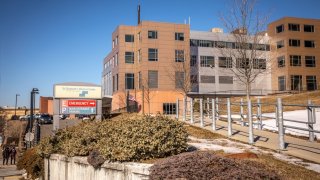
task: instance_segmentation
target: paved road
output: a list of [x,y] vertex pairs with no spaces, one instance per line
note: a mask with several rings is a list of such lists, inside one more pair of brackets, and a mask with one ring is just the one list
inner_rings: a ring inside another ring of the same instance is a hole
[[[280,152],[286,154],[293,156],[313,162],[320,164],[320,142],[310,142],[306,140],[301,139],[288,136],[285,136],[286,150]],[[277,151],[279,151],[279,147],[278,134],[272,132],[254,129],[254,142],[255,140],[254,146],[261,147]],[[231,139],[243,142],[248,144],[248,127],[243,127],[236,124],[232,124],[233,134],[230,138]],[[228,130],[227,126],[227,122],[223,121],[217,121],[217,130],[213,132],[223,135],[227,137]],[[212,131],[211,120],[205,117],[205,126],[202,128]],[[201,127],[200,126],[200,121],[195,121],[194,125]],[[186,122],[190,123],[190,119]]]

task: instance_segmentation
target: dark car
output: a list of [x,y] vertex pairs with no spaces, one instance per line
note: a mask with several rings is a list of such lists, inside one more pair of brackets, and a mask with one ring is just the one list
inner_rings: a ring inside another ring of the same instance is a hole
[[51,116],[48,114],[42,114],[36,119],[38,119],[40,124],[52,124],[52,116]]

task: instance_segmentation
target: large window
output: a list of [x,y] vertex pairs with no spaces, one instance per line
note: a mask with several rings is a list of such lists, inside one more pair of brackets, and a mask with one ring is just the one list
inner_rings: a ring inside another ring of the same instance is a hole
[[170,114],[168,115],[176,114],[176,104],[174,103],[163,103],[163,114]]
[[250,68],[249,65],[250,67],[250,63],[248,58],[246,59],[242,59],[238,58],[237,60],[236,58],[236,67],[238,68],[242,68],[246,69]]
[[150,70],[148,72],[148,87],[151,88],[158,88],[158,71]]
[[126,73],[125,76],[125,89],[134,89],[134,74],[132,73]]
[[294,39],[289,39],[289,46],[298,47],[300,46],[300,40]]
[[276,33],[280,33],[284,31],[284,25],[283,24],[276,27]]
[[191,55],[190,60],[190,66],[196,66],[197,64],[197,56],[195,55]]
[[308,67],[316,67],[315,56],[305,56],[305,66]]
[[232,58],[230,57],[219,57],[219,67],[224,68],[232,68]]
[[211,76],[201,75],[200,78],[200,82],[203,83],[215,83],[215,76]]
[[278,65],[279,68],[284,67],[285,67],[285,56],[279,56],[281,57],[277,57]]
[[148,60],[151,61],[158,61],[158,49],[149,48],[148,51]]
[[134,64],[134,52],[125,52],[125,63]]
[[304,32],[314,32],[314,25],[304,25]]
[[290,55],[290,66],[301,66],[301,56],[299,55]]
[[215,67],[214,62],[214,56],[200,56],[200,66],[203,67]]
[[184,72],[175,72],[175,87],[176,89],[180,89],[184,87]]
[[175,50],[175,62],[184,62],[184,50]]
[[233,77],[231,76],[219,76],[219,83],[222,84],[233,84]]
[[184,33],[177,33],[176,31],[175,36],[175,40],[182,41],[184,41]]
[[285,91],[286,89],[286,80],[285,76],[279,76],[278,79],[278,90],[281,91]]
[[116,66],[120,65],[118,63],[118,53],[116,53],[115,58],[115,66]]
[[131,35],[126,34],[125,37],[125,42],[134,42],[134,35],[129,34]]
[[157,34],[157,31],[148,31],[148,38],[151,39],[157,39],[158,38]]
[[317,85],[316,76],[306,76],[307,91],[308,90],[317,90]]
[[315,48],[315,42],[311,40],[305,40],[304,43],[305,47]]
[[284,40],[280,40],[282,41],[278,41],[277,44],[277,49],[279,49],[283,47],[284,47]]
[[256,69],[266,69],[266,59],[254,59],[253,62],[253,68]]
[[291,90],[302,90],[302,76],[300,75],[291,75]]
[[293,24],[289,23],[288,26],[289,31],[300,31],[300,25],[298,24]]

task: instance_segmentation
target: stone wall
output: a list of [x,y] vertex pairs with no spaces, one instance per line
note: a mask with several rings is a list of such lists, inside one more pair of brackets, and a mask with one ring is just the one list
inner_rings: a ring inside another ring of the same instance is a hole
[[127,163],[123,163],[115,162],[111,163],[105,162],[100,168],[94,169],[92,165],[87,162],[87,157],[69,157],[62,155],[54,154],[49,157],[45,159],[45,180],[103,180],[107,179],[114,180],[144,180],[149,179],[149,169],[153,164],[133,163],[131,162]]

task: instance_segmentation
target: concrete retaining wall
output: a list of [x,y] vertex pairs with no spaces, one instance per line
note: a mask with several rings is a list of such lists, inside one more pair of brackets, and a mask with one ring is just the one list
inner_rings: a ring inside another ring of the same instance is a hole
[[49,157],[45,159],[45,180],[110,180],[145,180],[149,179],[149,169],[153,164],[133,163],[117,163],[119,162],[109,163],[105,162],[100,168],[94,169],[87,161],[87,157],[69,157],[62,155],[54,154]]

